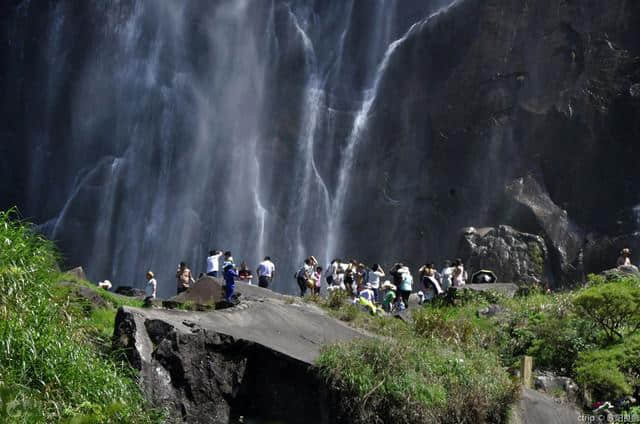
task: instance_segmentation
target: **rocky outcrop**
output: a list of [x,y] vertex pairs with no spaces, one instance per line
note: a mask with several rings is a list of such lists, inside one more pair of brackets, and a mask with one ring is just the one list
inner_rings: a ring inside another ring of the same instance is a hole
[[562,284],[567,285],[585,280],[582,260],[583,236],[580,229],[569,219],[567,211],[560,208],[552,201],[548,193],[532,175],[517,179],[506,187],[506,192],[508,207],[508,214],[524,228],[536,233],[542,234],[548,246],[553,274],[556,280],[557,285]]
[[116,317],[114,347],[122,350],[133,367],[140,371],[140,384],[152,403],[160,407],[168,407],[173,421],[193,423],[228,423],[230,418],[241,416],[283,421],[289,423],[320,423],[341,422],[327,405],[331,394],[327,392],[313,364],[324,344],[349,340],[365,335],[328,316],[313,305],[291,303],[275,299],[244,300],[240,306],[215,312],[200,313],[171,310],[120,308]]
[[588,235],[584,250],[584,265],[586,273],[599,273],[615,266],[619,255],[623,248],[629,248],[631,251],[631,261],[634,265],[640,263],[640,233],[636,233],[614,236],[613,237]]
[[462,258],[470,273],[483,269],[492,270],[500,282],[525,283],[540,283],[545,280],[549,267],[548,251],[543,238],[536,235],[520,232],[508,226],[500,226],[495,228],[476,229],[471,227],[463,230],[458,250],[458,256]]
[[610,281],[617,280],[627,277],[631,277],[640,278],[640,272],[638,268],[634,265],[628,265],[624,266],[621,266],[603,271],[600,274]]
[[77,298],[84,300],[84,307],[87,311],[95,309],[106,308],[111,308],[114,306],[102,297],[97,290],[103,290],[101,289],[92,289],[79,284],[75,282],[67,282],[63,281],[58,284],[64,287],[68,287],[72,295]]
[[569,402],[575,403],[579,401],[579,388],[575,382],[571,378],[553,375],[553,373],[543,373],[543,374],[536,376],[534,383],[536,389],[551,395],[556,395],[561,394],[566,397]]
[[145,298],[145,294],[144,290],[138,288],[134,288],[129,286],[119,286],[119,287],[115,289],[115,293],[127,297]]

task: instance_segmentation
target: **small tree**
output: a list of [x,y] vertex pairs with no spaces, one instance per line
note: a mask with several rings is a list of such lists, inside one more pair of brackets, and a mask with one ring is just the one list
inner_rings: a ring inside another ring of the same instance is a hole
[[576,312],[581,317],[594,323],[604,331],[609,341],[621,340],[625,335],[632,335],[640,329],[640,288],[637,282],[631,279],[625,279],[617,282],[601,284],[587,288],[578,293],[573,302]]

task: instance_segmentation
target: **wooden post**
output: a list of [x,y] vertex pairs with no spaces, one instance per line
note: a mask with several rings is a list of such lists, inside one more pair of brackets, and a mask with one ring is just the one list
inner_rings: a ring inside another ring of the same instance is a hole
[[522,385],[527,388],[532,388],[532,366],[533,358],[530,356],[523,356],[521,362],[521,373]]

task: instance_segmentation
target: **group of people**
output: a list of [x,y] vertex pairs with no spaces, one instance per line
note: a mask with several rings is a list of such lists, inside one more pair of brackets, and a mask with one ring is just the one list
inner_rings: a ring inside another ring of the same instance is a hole
[[[348,294],[354,301],[375,308],[379,305],[386,311],[401,310],[408,307],[410,295],[414,292],[414,277],[409,267],[402,263],[396,263],[389,270],[387,274],[381,265],[376,263],[368,266],[356,260],[346,261],[339,259],[332,260],[325,271],[314,256],[308,256],[294,275],[302,297],[309,292],[315,295],[319,295],[323,286],[323,273],[327,292],[340,290]],[[439,272],[433,263],[426,263],[418,269],[418,296],[421,302],[430,300],[446,293],[449,288],[462,288],[468,279],[468,275],[460,258],[453,261],[446,261],[444,266]],[[206,262],[206,275],[213,277],[220,277],[224,279],[225,298],[229,303],[233,299],[236,281],[252,284],[254,276],[245,261],[237,268],[230,251],[210,250]],[[266,256],[255,271],[258,278],[258,286],[269,289],[275,275],[275,266],[270,257]],[[182,293],[196,282],[187,263],[181,262],[176,271],[177,293]],[[157,291],[157,282],[152,271],[148,271],[145,295],[147,299],[155,299]]]
[[[326,283],[326,291],[330,293],[337,290],[347,293],[354,301],[375,311],[379,305],[386,311],[401,310],[409,306],[409,296],[414,292],[414,279],[409,267],[402,263],[395,263],[390,269],[387,275],[381,265],[376,263],[368,266],[356,260],[346,261],[339,259],[332,260],[325,271],[314,256],[308,256],[294,275],[302,298],[310,291],[313,295],[319,295],[323,286],[323,271]],[[433,263],[428,262],[418,268],[419,286],[416,294],[421,304],[444,294],[451,288],[455,289],[463,287],[469,279],[462,260],[458,259],[446,262],[440,272]],[[221,275],[225,282],[225,298],[229,303],[233,299],[236,281],[252,284],[253,275],[245,261],[237,269],[231,251],[210,250],[206,262],[206,275],[217,278]],[[275,266],[270,257],[266,256],[256,269],[259,287],[269,288],[275,275]],[[196,282],[187,263],[181,262],[176,270],[177,294],[182,293]],[[152,271],[146,273],[145,296],[146,300],[155,299],[157,294],[157,282]],[[497,280],[493,271],[481,270],[472,275],[472,283],[492,283]],[[630,248],[623,248],[616,263],[620,267],[633,267]],[[222,270],[219,266],[222,257]],[[386,276],[390,278],[383,281]]]
[[[242,262],[239,268],[237,268],[231,252],[227,251],[223,253],[218,250],[210,250],[206,261],[207,265],[206,272],[207,275],[215,278],[219,277],[220,269],[220,258],[222,255],[222,277],[225,282],[225,298],[227,302],[231,302],[235,291],[235,284],[236,280],[250,284],[252,285],[253,275],[246,262]],[[256,269],[256,273],[258,277],[258,286],[268,289],[275,275],[275,266],[270,257],[266,256]],[[191,272],[182,262],[176,273],[178,294],[189,288],[190,284],[194,282]]]
[[[387,275],[381,265],[376,263],[368,267],[357,260],[345,261],[338,259],[333,259],[327,268],[325,279],[328,292],[340,290],[350,295],[355,302],[359,302],[365,306],[375,307],[379,305],[388,312],[394,309],[405,309],[408,305],[410,296],[414,290],[414,279],[409,267],[401,263],[394,264],[388,272],[390,279],[381,281]],[[426,263],[418,269],[419,280],[421,284],[420,291],[422,300],[429,300],[443,294],[450,288],[459,288],[465,285],[468,275],[460,258],[453,261],[446,261],[443,269],[440,273],[433,263]],[[323,270],[314,256],[309,256],[294,275],[303,298],[309,289],[314,294],[319,294],[322,287],[322,276]]]
[[[235,284],[236,280],[252,284],[253,275],[245,262],[242,262],[239,268],[236,267],[231,251],[222,252],[218,250],[210,250],[206,262],[206,275],[217,278],[221,275],[225,282],[225,298],[228,302],[232,301],[235,290]],[[258,277],[258,286],[265,288],[269,288],[275,274],[275,266],[270,257],[266,256],[256,269],[256,273]],[[177,294],[184,292],[196,282],[191,270],[185,262],[180,262],[176,271]],[[146,276],[147,280],[145,287],[145,300],[151,300],[156,298],[157,294],[157,283],[153,271],[148,271]],[[222,273],[220,273],[220,260],[222,256]],[[199,278],[205,275],[201,272]]]

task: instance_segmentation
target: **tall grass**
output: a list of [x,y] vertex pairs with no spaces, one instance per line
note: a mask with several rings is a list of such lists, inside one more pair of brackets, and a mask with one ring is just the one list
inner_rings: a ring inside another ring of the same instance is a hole
[[413,337],[402,337],[397,339],[379,340],[359,340],[342,345],[334,345],[324,349],[317,362],[328,381],[339,394],[340,409],[346,412],[354,423],[388,422],[416,423],[461,423],[504,422],[509,407],[516,398],[517,388],[500,364],[496,355],[474,346],[467,346],[463,349],[439,341]]
[[129,371],[115,362],[104,360],[88,341],[76,333],[73,316],[53,294],[58,275],[56,268],[56,251],[52,243],[37,235],[29,224],[19,221],[14,211],[0,212],[0,423],[68,422],[115,423],[149,423],[158,419],[157,414],[149,412]]

